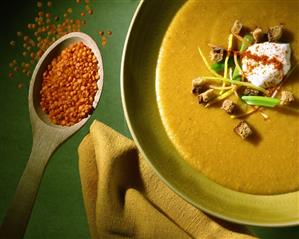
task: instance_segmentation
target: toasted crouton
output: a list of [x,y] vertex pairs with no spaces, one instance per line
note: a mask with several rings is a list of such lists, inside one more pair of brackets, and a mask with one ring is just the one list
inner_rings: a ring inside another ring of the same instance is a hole
[[243,139],[245,139],[251,135],[252,135],[253,132],[250,127],[246,121],[242,121],[235,127],[234,131]]
[[224,59],[224,55],[225,51],[223,48],[217,47],[212,47],[210,52],[210,56],[211,60],[217,63],[218,62],[222,61]]
[[206,103],[210,101],[211,100],[216,97],[216,95],[214,89],[210,89],[204,92],[199,95],[198,96],[198,102],[201,103]]
[[198,95],[206,90],[205,81],[203,78],[199,77],[195,79],[192,82],[192,92],[194,95]]
[[283,105],[287,105],[291,103],[295,100],[293,93],[289,91],[282,91],[281,94],[280,104]]
[[235,109],[236,105],[234,102],[228,99],[226,99],[222,104],[221,110],[222,109],[228,113],[229,114],[233,113]]
[[276,25],[278,26],[271,27],[268,29],[268,33],[267,34],[269,42],[276,42],[281,38],[282,34],[282,26],[280,25]]
[[257,28],[252,32],[253,38],[254,38],[256,43],[261,42],[263,38],[264,34],[261,28]]
[[255,96],[259,95],[260,92],[258,90],[250,88],[246,88],[243,93],[243,95],[250,96]]
[[241,22],[238,20],[236,20],[233,25],[231,29],[231,33],[234,34],[239,35],[240,32],[243,26]]

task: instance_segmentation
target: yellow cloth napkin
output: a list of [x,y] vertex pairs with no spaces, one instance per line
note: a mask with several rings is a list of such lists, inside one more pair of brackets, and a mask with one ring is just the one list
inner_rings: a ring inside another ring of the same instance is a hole
[[86,210],[89,227],[93,239],[104,238],[198,238],[202,239],[207,238],[235,239],[252,238],[254,237],[242,233],[241,227],[224,222],[210,217],[205,214],[185,201],[171,190],[164,184],[147,164],[138,151],[133,141],[128,139],[102,123],[95,121],[90,128],[90,132],[81,143],[79,147],[79,166],[84,202]]

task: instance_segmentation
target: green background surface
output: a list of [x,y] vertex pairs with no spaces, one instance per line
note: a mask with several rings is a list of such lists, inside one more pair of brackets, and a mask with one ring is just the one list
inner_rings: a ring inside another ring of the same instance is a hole
[[[120,69],[122,49],[131,18],[138,4],[139,0],[100,0],[90,1],[90,5],[94,11],[93,15],[85,17],[87,24],[81,30],[95,39],[100,48],[103,59],[104,69],[104,86],[99,105],[86,125],[78,132],[63,144],[54,154],[49,162],[47,169],[44,175],[28,227],[25,238],[90,238],[83,202],[78,167],[78,158],[77,149],[80,142],[87,133],[90,125],[94,119],[98,119],[125,135],[131,137],[125,121],[121,104],[120,89]],[[17,47],[11,48],[9,44],[11,40],[17,39],[16,32],[20,30],[24,31],[26,24],[32,22],[37,13],[36,1],[27,0],[10,3],[2,3],[0,10],[0,22],[2,31],[0,39],[0,100],[1,104],[0,123],[0,222],[2,220],[9,203],[13,196],[19,179],[24,169],[30,153],[32,140],[27,98],[28,94],[29,78],[17,73],[12,79],[8,77],[9,70],[8,63],[12,60],[22,61],[21,49]],[[274,229],[268,228],[250,227],[249,229],[261,238],[299,238],[299,227]],[[74,16],[78,16],[79,10],[83,8],[73,0],[53,1],[51,13],[61,16],[68,7],[72,7]],[[107,45],[102,48],[98,34],[102,30],[112,30],[112,36],[108,38]],[[18,90],[18,83],[24,83],[24,88]]]

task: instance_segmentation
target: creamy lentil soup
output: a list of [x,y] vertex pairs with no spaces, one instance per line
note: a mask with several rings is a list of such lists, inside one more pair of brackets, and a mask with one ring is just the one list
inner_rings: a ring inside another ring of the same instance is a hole
[[163,123],[170,138],[184,159],[210,179],[224,186],[238,191],[256,194],[275,194],[295,191],[299,189],[299,92],[299,69],[295,70],[284,85],[284,89],[292,91],[297,99],[292,106],[282,108],[268,109],[264,111],[269,117],[267,121],[259,114],[254,114],[244,118],[252,127],[254,134],[249,140],[243,140],[234,133],[233,129],[240,120],[228,118],[225,112],[215,107],[206,108],[198,105],[191,92],[191,80],[201,75],[207,75],[208,71],[205,67],[196,48],[200,47],[205,55],[209,55],[209,43],[225,46],[227,42],[227,36],[233,23],[237,19],[241,20],[246,26],[252,29],[258,26],[264,29],[268,27],[283,23],[286,29],[282,38],[291,44],[293,59],[298,59],[299,49],[299,1],[216,1],[194,0],[186,3],[175,16],[169,27],[162,43],[158,61],[157,70],[156,86],[159,108]]

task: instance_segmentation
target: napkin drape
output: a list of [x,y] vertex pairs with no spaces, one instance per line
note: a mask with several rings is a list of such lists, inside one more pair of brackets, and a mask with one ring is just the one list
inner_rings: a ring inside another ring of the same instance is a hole
[[238,225],[228,223],[208,216],[185,201],[165,185],[153,171],[138,151],[133,141],[123,136],[102,123],[95,121],[91,126],[89,134],[84,138],[79,147],[79,167],[83,196],[90,232],[93,239],[104,238],[196,238],[204,239],[207,238],[249,239],[254,237],[247,235],[245,229]]

